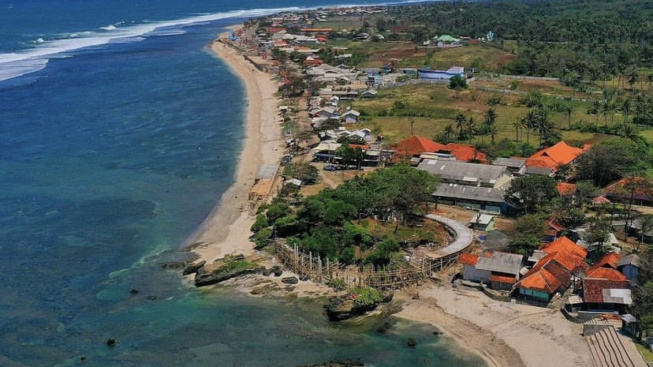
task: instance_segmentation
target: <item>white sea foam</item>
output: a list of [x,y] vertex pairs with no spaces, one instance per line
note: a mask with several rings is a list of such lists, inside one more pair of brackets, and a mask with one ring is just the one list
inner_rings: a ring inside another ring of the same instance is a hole
[[34,43],[40,44],[45,42],[46,41],[42,38],[39,38],[35,40]]
[[[41,43],[36,47],[22,52],[0,54],[0,81],[16,77],[41,70],[46,66],[49,59],[67,56],[76,51],[82,49],[111,43],[140,41],[148,36],[159,36],[184,34],[181,28],[188,26],[232,18],[246,18],[262,16],[287,11],[296,11],[309,8],[291,7],[281,8],[242,10],[200,15],[175,20],[151,22],[123,27],[115,27],[126,23],[122,21],[105,27],[100,27],[103,31],[98,32],[86,31],[72,33],[65,38]],[[353,6],[368,6],[372,4]],[[326,5],[322,7],[330,7]]]

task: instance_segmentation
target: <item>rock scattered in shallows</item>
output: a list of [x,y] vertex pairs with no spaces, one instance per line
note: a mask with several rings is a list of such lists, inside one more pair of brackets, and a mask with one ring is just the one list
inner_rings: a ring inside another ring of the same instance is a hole
[[183,271],[183,275],[188,275],[192,274],[197,273],[198,269],[202,268],[206,263],[207,262],[203,260],[199,262],[187,265],[184,269]]
[[133,288],[131,289],[130,289],[129,293],[133,295],[135,295],[139,293],[139,290]]
[[362,363],[358,361],[346,360],[342,360],[344,361],[329,361],[324,363],[311,365],[299,366],[300,367],[362,367],[366,366]]
[[106,345],[110,347],[114,347],[116,344],[117,343],[115,339],[111,338],[109,338],[108,340],[107,338]]
[[147,299],[153,301],[157,299],[157,296],[151,295],[147,297]]
[[299,280],[298,278],[293,276],[294,277],[288,277],[282,278],[282,282],[286,284],[296,284],[300,281]]
[[442,332],[438,330],[434,330],[436,331],[433,331],[433,335],[442,335]]
[[391,327],[392,326],[389,322],[385,322],[382,326],[377,329],[377,333],[378,332],[382,334],[385,334]]
[[81,356],[80,359],[81,362],[84,362],[88,359],[84,356]]
[[408,338],[407,343],[408,347],[414,348],[417,344],[417,341],[413,338]]
[[281,276],[283,272],[283,268],[281,266],[277,265],[276,265],[272,267],[271,272],[273,273],[275,277],[279,277]]

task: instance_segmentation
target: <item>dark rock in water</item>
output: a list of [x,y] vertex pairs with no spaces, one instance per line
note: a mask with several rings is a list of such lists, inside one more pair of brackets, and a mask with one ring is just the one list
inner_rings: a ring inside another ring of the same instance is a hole
[[161,264],[161,268],[163,269],[170,270],[176,270],[184,268],[186,266],[186,262],[181,261],[179,262],[166,262]]
[[443,333],[438,330],[434,331],[433,330],[433,335],[443,335],[441,334]]
[[195,276],[195,285],[198,287],[210,285],[222,282],[227,280],[233,278],[249,274],[262,273],[264,267],[259,267],[254,264],[246,264],[234,267],[232,263],[228,263],[223,266],[211,272],[206,272],[204,267],[199,268]]
[[344,361],[329,361],[324,363],[311,365],[299,366],[302,367],[362,367],[366,366],[362,363],[358,361],[346,360],[342,360]]
[[88,359],[84,356],[81,356],[80,359],[81,362],[84,362]]
[[106,344],[107,346],[112,347],[116,345],[116,340],[112,338],[108,339],[107,338]]
[[133,288],[131,289],[130,289],[129,293],[133,295],[135,295],[139,293],[139,290]]
[[153,301],[157,299],[159,297],[152,295],[151,295],[147,297],[147,299]]
[[286,278],[282,278],[282,282],[286,284],[297,284],[299,281],[297,277],[284,277]]
[[[354,301],[354,298],[349,295],[346,295],[342,297],[335,297],[330,299],[329,303],[326,307],[326,313],[330,321],[340,321],[348,319],[352,317],[363,315],[367,312],[375,310],[380,303],[387,303],[392,301],[393,297],[393,292],[386,292],[381,294],[383,300],[379,303],[357,306]],[[380,332],[386,332],[380,330],[376,330]]]
[[283,272],[283,268],[281,266],[277,265],[272,267],[271,272],[275,275],[273,276],[277,277],[281,276]]
[[207,263],[203,260],[199,262],[187,265],[184,269],[183,271],[183,275],[188,275],[196,273],[201,268]]
[[408,338],[407,343],[408,347],[411,347],[412,348],[416,346],[417,345],[417,341],[413,338]]
[[384,334],[390,329],[392,325],[388,322],[385,322],[382,326],[377,329],[377,332]]

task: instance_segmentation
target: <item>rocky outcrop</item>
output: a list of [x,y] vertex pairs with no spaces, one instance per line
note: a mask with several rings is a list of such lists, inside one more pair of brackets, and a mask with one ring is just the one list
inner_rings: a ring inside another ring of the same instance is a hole
[[375,310],[379,304],[391,302],[393,295],[391,292],[383,293],[383,299],[379,302],[367,305],[357,305],[354,298],[349,295],[347,295],[340,297],[333,297],[325,307],[327,315],[330,321],[340,321],[365,314],[367,312]]
[[287,284],[297,284],[299,281],[300,280],[296,277],[286,277],[281,279],[282,283]]
[[203,260],[197,263],[193,263],[186,266],[183,271],[183,275],[188,275],[196,273],[201,268],[207,263]]
[[234,262],[230,262],[210,272],[207,272],[204,266],[200,267],[196,270],[195,281],[195,286],[200,287],[219,283],[229,279],[249,274],[261,273],[265,268],[254,264],[241,261],[236,261]]

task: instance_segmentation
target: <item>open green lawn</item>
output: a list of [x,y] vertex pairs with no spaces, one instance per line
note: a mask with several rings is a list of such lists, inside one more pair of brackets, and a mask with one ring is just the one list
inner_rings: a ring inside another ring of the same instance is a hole
[[474,45],[468,45],[461,47],[445,49],[429,49],[424,56],[404,59],[400,62],[400,66],[407,67],[413,67],[425,65],[441,68],[447,68],[453,66],[459,66],[482,68],[489,70],[496,70],[513,60],[516,56],[485,44],[478,44]]
[[[381,89],[376,99],[354,101],[351,106],[364,114],[362,126],[370,128],[385,136],[391,142],[396,142],[411,135],[411,119],[414,134],[432,138],[443,131],[446,125],[455,124],[454,119],[458,113],[474,118],[478,127],[482,122],[486,112],[490,107],[494,109],[498,116],[496,123],[498,134],[494,140],[508,139],[526,141],[528,136],[523,128],[518,138],[514,124],[527,114],[529,108],[518,103],[519,96],[507,95],[501,105],[490,106],[486,103],[494,93],[475,90],[473,86],[468,90],[458,93],[450,89],[444,84],[417,84],[398,88]],[[563,138],[571,143],[579,144],[588,141],[595,143],[604,138],[592,133],[584,133],[568,129],[568,121],[566,113],[551,111],[548,116],[554,123]],[[584,121],[593,122],[595,118],[586,114],[588,102],[574,102],[574,111],[572,115],[572,122]],[[540,142],[536,132],[530,132],[529,143],[535,147]],[[469,143],[480,142],[490,143],[490,136],[479,136]],[[646,130],[645,137],[653,142],[653,130]],[[402,106],[398,106],[396,101],[400,102]]]

